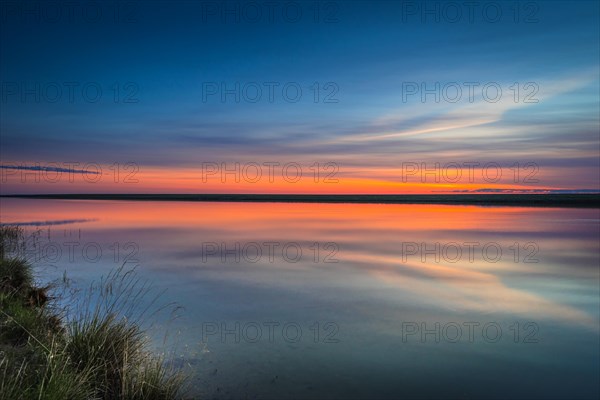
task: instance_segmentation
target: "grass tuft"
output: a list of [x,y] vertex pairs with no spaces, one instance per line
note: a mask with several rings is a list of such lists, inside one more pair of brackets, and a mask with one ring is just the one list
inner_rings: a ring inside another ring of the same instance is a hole
[[148,350],[151,344],[143,327],[147,317],[170,305],[157,308],[155,296],[146,308],[140,309],[144,297],[150,293],[150,286],[139,278],[133,270],[126,271],[122,268],[113,271],[99,283],[91,286],[75,305],[59,312],[54,299],[48,295],[49,286],[35,287],[31,265],[27,261],[8,255],[21,245],[17,242],[23,239],[23,231],[17,227],[0,227],[1,260],[0,271],[0,400],[27,399],[61,400],[65,399],[132,400],[182,399],[186,379],[181,372],[169,367],[163,358],[155,355]]
[[16,258],[2,258],[0,261],[0,290],[5,291],[18,291],[24,288],[31,288],[33,284],[33,276],[31,268],[24,259]]

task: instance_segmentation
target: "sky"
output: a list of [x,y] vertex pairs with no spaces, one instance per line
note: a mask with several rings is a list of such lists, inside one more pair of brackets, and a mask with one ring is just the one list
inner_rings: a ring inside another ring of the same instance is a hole
[[0,19],[0,193],[499,193],[600,192],[600,10],[598,1],[484,1],[462,2],[434,1],[313,1],[37,2],[2,1]]

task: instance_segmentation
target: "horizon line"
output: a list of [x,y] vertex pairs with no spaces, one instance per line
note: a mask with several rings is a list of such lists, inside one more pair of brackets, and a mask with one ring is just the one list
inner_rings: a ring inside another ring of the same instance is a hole
[[569,207],[600,208],[600,192],[593,193],[463,193],[441,194],[265,194],[255,193],[251,194],[229,193],[170,194],[158,193],[119,193],[35,194],[0,194],[0,198],[15,198],[67,200],[136,201],[153,201],[176,202],[182,201],[201,202],[246,202],[265,203],[269,202],[288,203],[328,203],[375,204],[429,204],[494,206]]

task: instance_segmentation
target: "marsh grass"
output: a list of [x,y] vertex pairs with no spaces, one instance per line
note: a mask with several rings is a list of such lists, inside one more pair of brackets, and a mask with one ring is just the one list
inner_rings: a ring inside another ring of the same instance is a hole
[[14,253],[19,251],[21,246],[25,244],[24,236],[24,232],[21,227],[15,226],[0,226],[0,259],[3,259]]
[[[0,262],[0,399],[46,399],[50,400],[77,399],[127,400],[140,399],[175,399],[183,397],[186,378],[181,371],[168,366],[167,360],[151,352],[151,342],[146,332],[152,325],[151,320],[160,312],[170,311],[174,313],[179,309],[173,304],[159,305],[160,293],[154,293],[150,284],[142,280],[134,270],[116,269],[83,292],[71,292],[73,298],[63,298],[68,291],[68,280],[41,288],[35,286],[31,265],[25,260],[6,256],[16,244],[4,242],[22,240],[24,234],[16,227],[0,227],[0,236],[3,257]],[[52,289],[61,289],[63,293],[51,298],[47,292]]]

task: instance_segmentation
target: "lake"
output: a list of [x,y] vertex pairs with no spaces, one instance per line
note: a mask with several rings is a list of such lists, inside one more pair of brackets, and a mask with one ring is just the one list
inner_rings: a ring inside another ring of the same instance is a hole
[[1,198],[1,223],[19,223],[29,232],[38,231],[38,247],[34,257],[42,280],[61,277],[64,271],[82,288],[120,265],[137,266],[139,274],[162,293],[161,300],[182,305],[177,318],[159,314],[151,333],[159,344],[166,328],[177,363],[191,373],[192,394],[209,398],[357,398],[597,398],[600,352],[600,275],[599,271],[600,211],[596,209],[404,204],[333,204],[47,200]]

